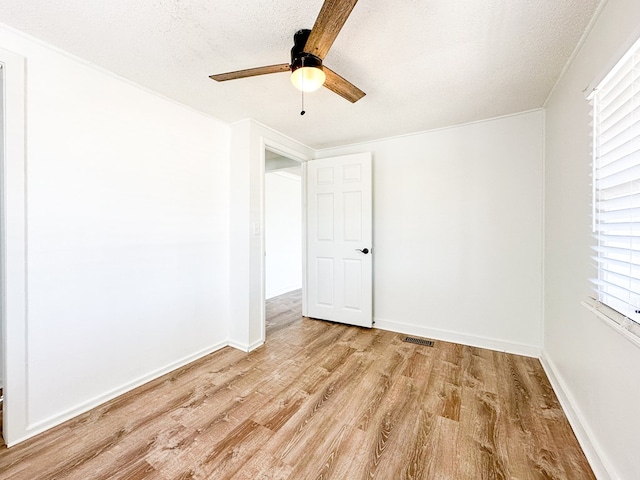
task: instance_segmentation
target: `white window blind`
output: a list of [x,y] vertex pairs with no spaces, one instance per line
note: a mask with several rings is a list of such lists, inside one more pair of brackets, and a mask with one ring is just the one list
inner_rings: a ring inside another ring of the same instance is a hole
[[636,323],[640,323],[640,40],[628,52],[596,88],[591,98],[593,107],[594,185],[594,210],[593,215],[596,243],[594,256],[598,273],[594,281],[597,299]]

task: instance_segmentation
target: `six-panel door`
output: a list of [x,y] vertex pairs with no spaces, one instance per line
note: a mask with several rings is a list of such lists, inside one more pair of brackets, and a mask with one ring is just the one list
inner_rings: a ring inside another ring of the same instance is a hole
[[308,300],[307,313],[309,317],[368,327],[372,327],[372,213],[371,154],[366,153],[309,161],[307,165],[307,289]]

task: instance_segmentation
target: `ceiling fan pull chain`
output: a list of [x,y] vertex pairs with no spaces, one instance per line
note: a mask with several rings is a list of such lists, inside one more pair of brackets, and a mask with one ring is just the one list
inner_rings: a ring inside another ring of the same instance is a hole
[[[304,109],[304,75],[302,75],[301,80],[301,84],[302,88],[301,90],[301,94],[302,102],[300,115],[302,116],[306,113]],[[301,60],[301,68],[304,68],[304,63],[305,57],[303,56]]]

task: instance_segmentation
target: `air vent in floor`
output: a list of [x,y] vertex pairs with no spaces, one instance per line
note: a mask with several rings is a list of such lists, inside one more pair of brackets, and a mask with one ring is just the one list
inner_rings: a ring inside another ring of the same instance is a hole
[[411,337],[405,337],[403,341],[406,342],[412,343],[425,346],[430,346],[430,347],[434,346],[434,342],[432,340],[428,340],[419,338]]

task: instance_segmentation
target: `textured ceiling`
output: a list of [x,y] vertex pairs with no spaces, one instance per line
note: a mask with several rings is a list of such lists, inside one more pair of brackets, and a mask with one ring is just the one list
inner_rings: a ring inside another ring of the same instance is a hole
[[598,0],[360,0],[324,61],[326,65],[365,91],[367,95],[354,105],[324,88],[305,97],[306,115],[300,116],[300,93],[291,85],[287,72],[220,83],[208,79],[211,74],[259,66],[288,62],[295,30],[312,27],[323,0],[91,0],[1,0],[0,21],[178,101],[229,122],[250,117],[314,148],[328,147],[459,124],[541,107],[594,13]]

